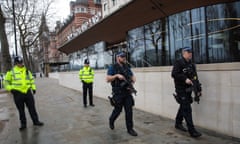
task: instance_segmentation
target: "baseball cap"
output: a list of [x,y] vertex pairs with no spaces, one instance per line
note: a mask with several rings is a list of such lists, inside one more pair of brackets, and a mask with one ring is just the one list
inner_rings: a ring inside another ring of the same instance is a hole
[[192,48],[190,47],[185,47],[181,50],[186,51],[192,53]]
[[117,53],[116,56],[125,57],[126,55],[126,53],[122,51],[121,51]]

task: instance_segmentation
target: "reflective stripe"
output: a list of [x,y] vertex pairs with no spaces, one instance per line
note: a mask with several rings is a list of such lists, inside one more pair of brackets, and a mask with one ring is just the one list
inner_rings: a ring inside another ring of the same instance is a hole
[[26,79],[29,80],[30,80],[30,75],[29,77],[30,74],[28,70],[26,70],[26,75],[27,75]]
[[13,83],[12,85],[18,86],[22,86],[22,84],[17,84]]
[[12,70],[12,74],[15,81],[16,79],[14,71],[14,67]]
[[18,78],[14,78],[14,80],[22,80],[20,78],[16,79]]

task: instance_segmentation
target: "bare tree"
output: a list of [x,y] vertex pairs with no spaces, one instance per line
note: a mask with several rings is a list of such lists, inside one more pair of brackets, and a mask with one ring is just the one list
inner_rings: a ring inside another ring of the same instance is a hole
[[[151,36],[146,37],[145,39],[150,41],[154,47],[156,56],[155,58],[157,66],[158,65],[166,65],[167,59],[166,42],[165,44],[166,38],[166,20],[167,19],[163,18],[159,21],[156,21],[150,24],[145,26],[145,32]],[[159,44],[159,41],[161,41],[161,45],[160,46]],[[161,49],[160,54],[162,55],[159,55],[159,51]],[[161,61],[160,63],[160,59],[161,57]],[[161,47],[160,48],[159,50],[159,46]],[[159,33],[161,34],[156,34]]]
[[[52,4],[54,0],[40,0],[42,1],[36,0],[18,0],[16,1],[15,2],[15,11],[14,9],[15,15],[16,27],[19,39],[19,43],[23,57],[26,67],[30,69],[31,70],[33,70],[32,66],[31,68],[30,55],[33,53],[34,47],[38,39],[42,32],[39,28],[41,23],[41,19],[42,15],[43,15],[47,16],[49,9],[50,5]],[[11,6],[12,0],[6,0],[6,11],[10,14],[13,12],[12,5]],[[8,16],[11,17],[10,15]]]
[[3,12],[1,8],[1,4],[0,7],[0,35],[1,51],[1,72],[7,73],[6,72],[11,69],[12,65],[11,64],[11,59],[9,51],[9,46],[6,33],[5,29],[5,25],[6,19],[3,14]]

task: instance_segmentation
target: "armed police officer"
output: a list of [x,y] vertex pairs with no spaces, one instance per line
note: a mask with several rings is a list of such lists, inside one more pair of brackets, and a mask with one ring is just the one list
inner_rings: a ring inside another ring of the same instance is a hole
[[18,110],[20,118],[21,126],[18,130],[22,130],[26,129],[27,123],[27,121],[25,113],[25,105],[26,105],[29,111],[32,120],[34,125],[39,126],[43,126],[44,124],[43,123],[39,121],[38,115],[36,110],[35,105],[33,94],[37,93],[36,92],[36,86],[34,82],[34,79],[31,72],[25,67],[23,63],[23,59],[18,56],[14,58],[14,62],[15,66],[9,71],[7,73],[4,80],[4,85],[6,90],[11,92],[13,95],[14,101]]
[[[109,125],[110,129],[114,130],[114,123],[116,119],[117,119],[121,112],[123,107],[124,107],[125,113],[125,117],[127,130],[129,134],[133,136],[137,136],[137,132],[133,129],[133,111],[132,107],[134,106],[134,99],[133,99],[131,87],[128,87],[133,83],[135,83],[136,79],[131,70],[126,63],[126,56],[125,52],[121,51],[116,54],[116,64],[115,64],[108,69],[107,75],[106,80],[107,78],[107,82],[111,82],[113,95],[112,100],[114,104],[114,108],[111,115],[109,119]],[[131,84],[128,83],[131,82]]]
[[[193,123],[192,116],[192,112],[191,103],[193,102],[192,95],[191,97],[192,92],[191,88],[193,85],[193,74],[196,81],[197,80],[198,82],[196,68],[194,64],[193,64],[191,60],[192,58],[192,49],[189,47],[184,47],[182,50],[182,59],[176,61],[173,67],[172,72],[172,76],[174,79],[175,86],[175,90],[176,94],[175,97],[180,106],[177,113],[176,118],[175,124],[175,128],[186,132],[187,130],[182,124],[183,119],[185,119],[187,125],[188,131],[192,137],[200,137],[201,135],[195,128]],[[199,87],[198,90],[199,96],[201,92],[201,87]]]

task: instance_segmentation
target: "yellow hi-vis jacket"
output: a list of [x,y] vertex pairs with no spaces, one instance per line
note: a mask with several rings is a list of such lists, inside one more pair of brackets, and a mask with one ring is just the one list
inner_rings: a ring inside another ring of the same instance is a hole
[[36,90],[36,86],[34,82],[34,79],[31,72],[30,71],[25,68],[27,67],[22,67],[14,66],[12,70],[8,71],[6,75],[5,76],[4,82],[4,86],[7,91],[16,90],[22,93],[26,94],[29,89]]
[[86,83],[93,83],[94,79],[94,70],[92,68],[84,66],[81,70],[80,68],[79,75],[80,80]]

